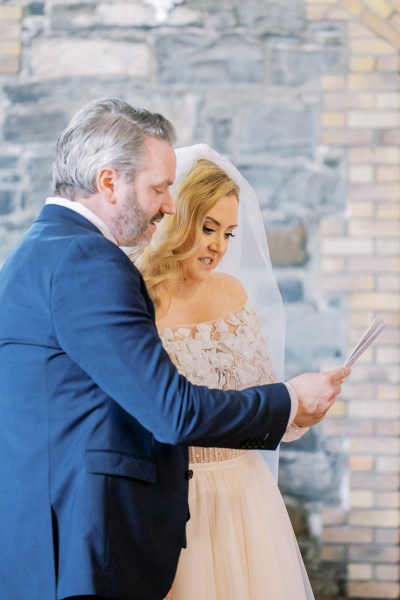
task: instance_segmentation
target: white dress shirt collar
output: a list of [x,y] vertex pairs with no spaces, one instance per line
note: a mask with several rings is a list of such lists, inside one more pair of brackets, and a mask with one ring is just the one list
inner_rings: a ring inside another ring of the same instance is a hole
[[110,229],[99,217],[89,209],[79,202],[59,197],[48,197],[45,203],[46,205],[51,204],[61,206],[69,209],[74,211],[78,213],[89,221],[98,228],[105,237],[117,245],[119,244],[116,239],[112,233]]

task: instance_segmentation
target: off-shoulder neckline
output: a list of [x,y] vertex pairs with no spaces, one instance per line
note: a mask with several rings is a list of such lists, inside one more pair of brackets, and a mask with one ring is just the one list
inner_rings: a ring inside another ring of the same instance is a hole
[[180,329],[192,329],[199,326],[204,325],[213,324],[217,323],[221,321],[225,321],[231,316],[237,317],[241,313],[249,307],[249,299],[247,298],[245,302],[240,309],[234,311],[230,311],[224,315],[220,317],[213,319],[189,324],[177,325],[173,326],[169,325],[164,326],[163,328],[157,332],[161,335],[167,330],[176,331]]

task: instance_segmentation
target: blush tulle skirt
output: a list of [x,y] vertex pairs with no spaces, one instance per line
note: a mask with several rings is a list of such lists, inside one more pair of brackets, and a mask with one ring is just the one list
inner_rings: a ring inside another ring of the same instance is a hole
[[168,595],[168,600],[315,600],[286,508],[274,478],[260,454],[254,450],[238,457],[224,461],[209,463],[197,463],[190,466],[194,473],[189,485],[189,502],[191,517],[187,525],[187,548],[182,550],[174,583]]

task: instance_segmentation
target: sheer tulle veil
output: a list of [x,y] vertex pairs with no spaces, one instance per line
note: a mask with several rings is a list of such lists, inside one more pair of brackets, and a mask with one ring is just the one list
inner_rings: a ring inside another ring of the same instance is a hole
[[[228,273],[240,280],[245,287],[251,303],[258,313],[262,332],[268,341],[269,350],[273,359],[275,375],[278,381],[282,381],[284,377],[285,316],[283,303],[271,263],[265,229],[259,204],[255,192],[249,183],[226,157],[221,155],[205,144],[198,144],[176,149],[177,163],[176,179],[171,189],[173,197],[182,181],[197,161],[203,158],[212,161],[225,171],[239,187],[239,211],[238,228],[226,254],[218,267],[220,271]],[[275,475],[277,475],[278,452],[262,452]]]

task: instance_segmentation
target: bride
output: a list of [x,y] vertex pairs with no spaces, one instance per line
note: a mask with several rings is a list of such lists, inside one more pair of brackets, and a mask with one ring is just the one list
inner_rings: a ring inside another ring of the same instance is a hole
[[[282,379],[285,326],[282,300],[272,271],[261,213],[253,189],[229,161],[204,144],[177,149],[177,178],[174,188],[176,215],[163,217],[150,245],[139,257],[136,264],[142,272],[156,309],[157,326],[165,348],[181,373],[194,383],[222,389],[240,389]],[[277,454],[270,453],[271,469],[258,451],[191,447],[189,451],[190,471],[193,475],[189,487],[189,504],[191,516],[187,526],[187,548],[181,553],[176,576],[167,600],[310,600],[314,598],[289,518],[273,473],[276,469]],[[295,440],[306,431],[291,424],[288,428],[283,441]]]

